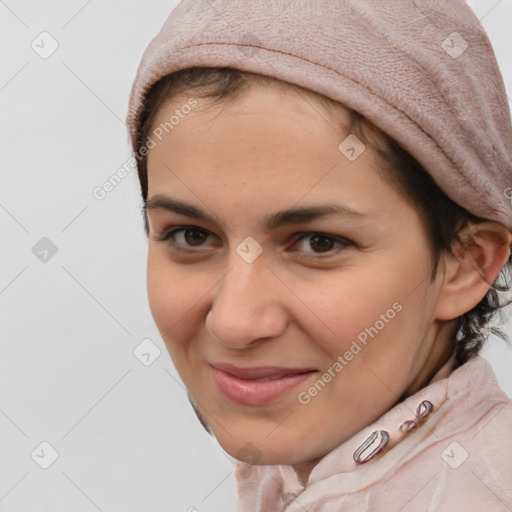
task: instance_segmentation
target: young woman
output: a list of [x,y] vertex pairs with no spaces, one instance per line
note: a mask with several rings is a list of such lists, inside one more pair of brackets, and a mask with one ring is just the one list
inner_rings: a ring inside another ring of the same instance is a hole
[[478,20],[462,0],[446,2],[414,1],[214,1],[182,0],[144,53],[131,93],[128,123],[140,180],[148,238],[148,292],[152,314],[198,417],[236,466],[240,511],[506,511],[512,508],[512,406],[486,360],[479,355],[489,321],[501,305],[499,293],[507,288],[504,277],[511,264],[512,132],[506,94],[492,48]]

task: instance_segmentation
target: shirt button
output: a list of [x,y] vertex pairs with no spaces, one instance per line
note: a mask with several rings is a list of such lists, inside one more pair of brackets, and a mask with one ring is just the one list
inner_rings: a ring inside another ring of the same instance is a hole
[[354,452],[353,457],[356,463],[361,464],[367,462],[383,449],[389,441],[389,433],[383,430],[378,430],[380,431],[375,431],[367,438],[365,442],[360,445],[358,449]]

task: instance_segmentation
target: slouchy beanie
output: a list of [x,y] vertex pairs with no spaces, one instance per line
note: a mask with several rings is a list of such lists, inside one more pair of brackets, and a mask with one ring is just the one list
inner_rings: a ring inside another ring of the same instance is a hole
[[275,78],[316,92],[357,111],[394,139],[420,163],[447,196],[474,215],[502,223],[512,231],[512,134],[510,112],[504,84],[491,43],[475,14],[463,0],[231,0],[182,0],[170,14],[160,31],[145,50],[130,93],[127,123],[134,153],[138,151],[138,136],[146,96],[152,85],[165,76],[179,70],[192,67],[230,67]]

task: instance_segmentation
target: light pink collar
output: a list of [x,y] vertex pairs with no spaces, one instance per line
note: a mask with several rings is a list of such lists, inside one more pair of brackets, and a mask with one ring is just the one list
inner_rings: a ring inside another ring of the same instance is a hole
[[[347,491],[365,487],[382,478],[392,469],[405,463],[427,446],[439,440],[448,432],[453,432],[463,427],[467,419],[465,412],[471,414],[472,401],[478,400],[478,393],[469,393],[490,386],[499,387],[492,366],[482,356],[476,356],[450,374],[452,360],[448,361],[435,375],[428,385],[395,406],[376,421],[324,456],[313,469],[306,484],[300,481],[293,467],[289,465],[263,466],[251,465],[237,460],[225,453],[228,459],[234,464],[239,496],[244,510],[248,510],[265,496],[274,496],[273,511],[284,507],[307,488],[316,487],[319,493],[333,485],[329,480],[343,473],[342,485]],[[455,400],[463,396],[475,397],[465,401],[464,410],[459,410],[457,414],[449,414]]]

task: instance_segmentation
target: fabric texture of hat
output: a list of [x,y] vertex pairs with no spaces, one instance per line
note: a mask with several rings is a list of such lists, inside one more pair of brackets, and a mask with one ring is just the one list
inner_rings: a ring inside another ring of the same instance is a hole
[[446,195],[475,215],[504,224],[512,231],[512,132],[510,114],[504,83],[490,42],[478,19],[464,0],[236,0],[183,0],[172,12],[159,33],[151,42],[143,55],[131,90],[127,120],[133,150],[138,151],[136,137],[145,95],[155,82],[174,71],[195,66],[231,67],[268,76],[312,90],[359,112],[394,139],[419,161]]

